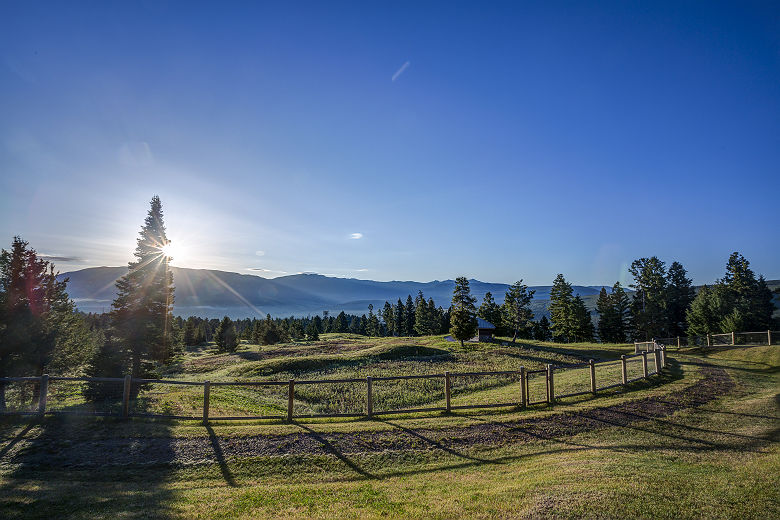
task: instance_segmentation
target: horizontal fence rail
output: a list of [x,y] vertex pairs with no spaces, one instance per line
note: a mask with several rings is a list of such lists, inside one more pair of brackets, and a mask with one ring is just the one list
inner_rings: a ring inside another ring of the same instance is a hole
[[[244,420],[267,419],[292,421],[297,418],[342,417],[373,417],[378,415],[510,407],[521,408],[541,404],[553,404],[556,400],[589,394],[630,384],[657,374],[666,366],[666,347],[654,341],[652,348],[633,355],[624,355],[618,360],[555,366],[549,363],[544,369],[461,372],[332,379],[231,381],[185,381],[168,379],[124,378],[94,378],[49,376],[0,378],[0,391],[5,398],[0,401],[0,415],[72,414],[129,417],[217,420]],[[420,406],[394,407],[394,398],[400,382],[417,385],[421,396],[426,399]],[[100,383],[111,389],[115,398],[106,401],[74,404],[76,396],[89,384]],[[249,403],[258,413],[236,414],[223,405],[225,391],[235,392],[229,398]],[[511,390],[512,399],[490,400],[490,389],[499,387]],[[178,401],[169,398],[191,386],[202,387],[202,397],[186,394]],[[324,387],[335,387],[340,400],[335,403],[323,398],[334,394],[316,393]],[[266,386],[272,392],[261,404],[257,391]],[[314,409],[307,409],[301,399],[319,403]],[[150,412],[150,402],[163,407],[163,412]],[[8,408],[5,404],[9,397],[22,404]],[[473,397],[485,389],[487,398]],[[358,397],[350,401],[347,396]]]
[[740,345],[747,346],[775,345],[780,344],[780,331],[766,330],[767,331],[717,333],[695,336],[680,336],[660,338],[656,338],[649,342],[635,343],[635,351],[638,352],[641,345],[653,344],[655,346],[662,346],[675,348],[692,347],[707,347],[736,346]]

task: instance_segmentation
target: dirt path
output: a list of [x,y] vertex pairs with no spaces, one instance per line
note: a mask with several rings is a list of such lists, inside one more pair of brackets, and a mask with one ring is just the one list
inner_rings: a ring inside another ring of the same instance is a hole
[[222,462],[226,459],[259,456],[279,456],[289,454],[329,454],[341,457],[348,454],[416,450],[440,450],[446,452],[481,446],[502,446],[527,443],[548,439],[558,439],[584,432],[620,426],[624,427],[644,421],[666,417],[679,410],[701,406],[729,392],[735,384],[725,370],[704,364],[699,369],[704,377],[681,391],[583,411],[556,414],[543,418],[502,421],[494,416],[483,424],[445,429],[414,429],[400,425],[393,418],[385,421],[395,429],[380,432],[322,433],[315,431],[316,425],[300,425],[301,433],[275,436],[262,435],[233,438],[221,437],[208,428],[209,435],[192,438],[120,438],[83,441],[62,438],[58,431],[47,430],[34,439],[20,441],[0,457],[0,465],[85,468],[110,465],[185,464],[204,462]]

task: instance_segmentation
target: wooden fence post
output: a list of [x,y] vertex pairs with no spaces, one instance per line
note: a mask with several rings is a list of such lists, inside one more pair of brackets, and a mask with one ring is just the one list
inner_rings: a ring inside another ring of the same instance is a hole
[[622,385],[627,385],[627,369],[626,356],[621,354],[622,381]]
[[203,422],[205,425],[208,421],[209,416],[210,396],[210,381],[206,380],[204,383],[203,409]]
[[294,391],[294,379],[289,379],[288,396],[288,400],[287,421],[292,423],[293,417],[293,413]]
[[128,418],[129,414],[129,402],[131,389],[132,377],[128,373],[124,379],[123,391],[122,412],[122,418]]
[[596,392],[596,380],[595,365],[595,361],[592,359],[589,360],[590,378],[591,391],[595,396]]
[[40,379],[40,390],[38,412],[42,416],[45,412],[47,402],[48,384],[49,377],[48,374],[43,374]]
[[661,355],[661,368],[666,368],[666,356],[665,352],[666,348],[664,346],[661,350],[660,357]]
[[635,350],[634,354],[638,354],[639,352],[639,347],[637,342],[634,342]]
[[366,379],[367,385],[367,414],[368,418],[371,418],[373,414],[373,410],[372,387],[372,377],[368,376]]
[[706,336],[707,343],[707,347],[709,347],[711,346],[711,342],[710,335],[708,332]]
[[644,378],[648,378],[648,371],[647,356],[647,352],[643,352],[642,355],[643,375]]
[[681,343],[680,336],[677,336],[677,345],[678,351],[681,347]]
[[447,414],[451,412],[451,377],[449,371],[445,371],[445,392],[446,410]]
[[520,370],[521,396],[521,405],[524,409],[527,405],[528,401],[526,389],[526,379],[527,377],[525,367],[521,365]]
[[768,345],[771,345],[772,343],[771,330],[767,330]]
[[548,404],[552,404],[555,400],[554,389],[554,370],[552,364],[547,364],[547,400]]
[[661,366],[661,350],[660,348],[654,352],[655,372],[655,374],[660,374]]
[[732,331],[731,336],[731,345],[734,346],[735,344],[735,333],[736,332]]

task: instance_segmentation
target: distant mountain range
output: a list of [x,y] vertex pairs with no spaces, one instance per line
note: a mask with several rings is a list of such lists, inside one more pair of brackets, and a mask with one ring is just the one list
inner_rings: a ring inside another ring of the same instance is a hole
[[[420,290],[427,298],[433,298],[437,306],[446,308],[450,305],[454,284],[453,280],[424,282],[404,281],[383,282],[332,277],[316,274],[298,274],[269,279],[254,275],[244,275],[230,272],[172,267],[176,289],[174,313],[185,317],[191,315],[214,318],[227,315],[233,318],[255,317],[270,314],[275,317],[315,315],[327,310],[332,313],[343,311],[356,314],[367,313],[368,304],[373,304],[376,311],[381,309],[386,301],[394,302],[401,298],[404,302],[408,294],[415,297]],[[115,281],[127,272],[127,267],[94,267],[61,274],[60,279],[69,278],[68,292],[82,312],[107,312],[116,294]],[[471,290],[480,304],[486,292],[491,292],[500,304],[509,285],[470,280]],[[530,287],[536,291],[532,307],[537,318],[546,315],[551,286]],[[602,286],[573,286],[575,293],[581,295],[592,309]]]

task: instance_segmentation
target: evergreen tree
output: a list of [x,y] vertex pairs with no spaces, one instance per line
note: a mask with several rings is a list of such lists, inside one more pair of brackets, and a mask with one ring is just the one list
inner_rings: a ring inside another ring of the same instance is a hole
[[720,324],[724,317],[728,315],[730,311],[729,298],[726,287],[720,283],[712,287],[704,286],[698,292],[686,314],[686,320],[688,324],[687,335],[691,337],[721,332]]
[[546,316],[542,316],[540,320],[534,324],[534,339],[541,341],[549,341],[553,338],[550,329],[550,323]]
[[455,281],[450,318],[452,336],[460,341],[462,348],[464,345],[464,341],[470,339],[476,335],[478,323],[476,317],[476,310],[475,306],[476,298],[471,295],[467,277],[458,277]]
[[238,337],[233,322],[229,317],[225,316],[219,324],[214,332],[214,340],[219,352],[236,352],[238,345]]
[[403,304],[399,298],[396,305],[394,309],[394,332],[396,336],[403,336],[407,335],[405,328],[405,310]]
[[486,292],[482,303],[477,312],[477,316],[489,322],[497,328],[496,333],[499,336],[499,332],[502,328],[502,315],[501,308],[495,301],[490,291]]
[[312,319],[312,321],[317,330],[318,334],[322,332],[324,330],[321,318],[317,315],[315,315]]
[[427,306],[428,306],[428,314],[430,334],[437,335],[447,330],[447,328],[442,328],[442,324],[443,312],[441,308],[437,308],[433,299],[434,298],[429,298]]
[[524,284],[519,280],[515,284],[511,285],[505,295],[504,303],[501,307],[501,321],[503,328],[513,333],[512,342],[515,342],[519,333],[527,337],[534,315],[530,308],[530,304],[535,293],[535,290],[528,290],[528,286]]
[[208,325],[206,321],[203,321],[198,324],[195,342],[195,345],[203,345],[209,341],[207,331],[207,327]]
[[162,208],[159,197],[154,196],[151,201],[151,206],[140,234],[134,254],[136,260],[129,263],[129,272],[116,282],[117,295],[112,305],[111,316],[116,339],[121,348],[129,350],[131,361],[131,376],[136,377],[143,377],[142,365],[146,360],[161,362],[168,360],[171,354],[170,327],[174,296],[173,276],[169,266],[170,259],[163,250],[169,243],[164,226]]
[[616,322],[615,323],[615,335],[612,340],[617,343],[623,343],[628,340],[628,336],[633,327],[631,308],[631,302],[629,297],[618,281],[612,287],[611,298],[614,306]]
[[612,288],[611,294],[607,294],[606,290],[602,288],[597,301],[597,310],[599,314],[598,328],[601,341],[611,343],[625,343],[627,333],[630,329],[630,302],[628,297],[619,282],[616,282]]
[[555,342],[569,341],[573,334],[573,322],[571,314],[573,291],[571,284],[567,282],[562,274],[558,274],[554,282],[550,292],[550,300],[549,307],[552,337]]
[[774,308],[771,293],[762,275],[757,280],[748,262],[741,254],[735,252],[730,255],[726,268],[726,275],[711,288],[703,287],[693,301],[687,314],[688,328],[688,335],[692,336],[713,333],[723,333],[741,331],[766,330],[770,327]]
[[265,345],[271,345],[279,343],[282,339],[282,336],[276,324],[268,313],[261,326],[260,344]]
[[394,325],[395,327],[394,311],[393,307],[390,303],[386,301],[382,313],[382,318],[385,324],[387,330],[386,331],[387,335],[390,336],[396,335]]
[[575,342],[594,341],[594,328],[591,316],[585,305],[584,300],[578,295],[572,299],[570,314],[573,324],[572,335]]
[[408,295],[404,309],[404,329],[407,336],[414,336],[415,334],[414,328],[415,322],[415,307],[414,302],[411,296],[412,295]]
[[726,274],[720,283],[726,287],[730,311],[721,324],[722,332],[754,330],[765,330],[770,327],[772,315],[774,311],[771,292],[762,276],[758,280],[750,267],[750,263],[739,252],[735,252],[730,255],[726,268]]
[[604,287],[602,287],[597,302],[597,311],[599,315],[598,326],[598,331],[601,341],[607,343],[616,343],[615,337],[617,336],[618,318],[613,300]]
[[772,292],[769,288],[762,274],[759,277],[753,292],[750,309],[753,316],[753,323],[750,324],[753,330],[759,330],[770,329],[772,326],[772,319],[775,309]]
[[692,285],[692,280],[687,277],[687,272],[681,263],[675,261],[670,266],[667,273],[667,307],[668,335],[675,336],[683,335],[687,328],[686,313],[692,302],[695,296],[695,291]]
[[667,276],[664,262],[654,256],[650,258],[641,258],[632,262],[629,271],[634,278],[634,282],[631,286],[635,291],[632,307],[633,320],[635,329],[634,334],[635,339],[648,340],[655,337],[662,337],[666,335],[668,330],[667,299]]
[[429,307],[423,295],[422,291],[420,291],[415,302],[415,314],[414,329],[417,334],[421,336],[433,335],[432,321],[431,320]]
[[369,304],[368,308],[369,310],[368,320],[366,328],[367,335],[370,337],[376,337],[380,335],[380,330],[379,321],[377,317],[373,312],[373,304]]
[[[118,377],[125,373],[128,363],[127,354],[129,352],[112,339],[110,328],[100,343],[85,372],[86,377],[91,378]],[[123,387],[114,383],[103,381],[88,381],[85,386],[83,395],[86,400],[91,402],[108,401],[117,401],[122,398]]]
[[[55,360],[60,362],[59,369],[68,370],[68,361],[83,363],[91,352],[94,342],[66,291],[67,280],[57,281],[53,265],[39,257],[26,241],[17,236],[13,239],[11,251],[0,250],[0,377],[6,377],[22,371],[24,375],[41,375]],[[0,412],[5,409],[4,385],[0,385]],[[38,398],[37,386],[33,393],[33,399]]]
[[183,340],[185,345],[188,346],[196,345],[197,326],[195,325],[195,321],[193,317],[189,317],[185,323],[184,328]]
[[335,321],[334,332],[340,333],[344,333],[349,332],[349,327],[346,315],[342,310],[337,316]]
[[314,320],[312,320],[309,324],[306,330],[306,335],[308,340],[313,341],[319,341],[319,330]]

